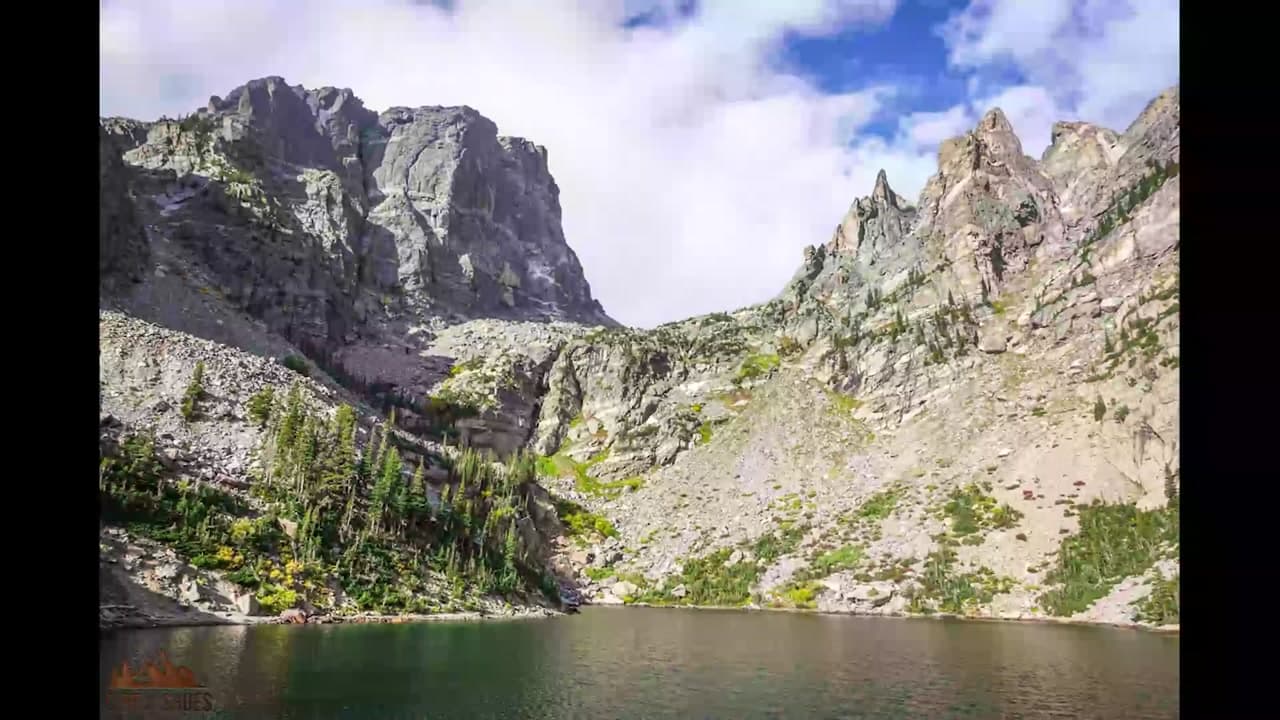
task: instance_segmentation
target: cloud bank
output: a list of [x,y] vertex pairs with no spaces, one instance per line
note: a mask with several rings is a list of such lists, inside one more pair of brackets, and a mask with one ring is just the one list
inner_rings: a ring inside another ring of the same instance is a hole
[[[295,85],[351,87],[373,110],[398,105],[470,105],[495,121],[501,133],[526,137],[549,148],[551,169],[560,186],[566,236],[581,259],[594,292],[611,316],[642,328],[700,313],[737,308],[773,297],[797,268],[804,245],[825,242],[855,196],[868,194],[882,166],[897,191],[913,198],[933,171],[937,142],[967,130],[990,102],[1001,101],[1030,153],[1038,155],[1061,112],[1127,122],[1167,81],[1168,72],[1116,78],[1116,66],[1169,64],[1176,81],[1176,5],[1147,3],[1135,13],[1102,12],[1097,1],[1032,18],[1031,32],[1018,2],[975,3],[938,31],[957,73],[976,73],[999,62],[1016,66],[1029,81],[1018,87],[976,87],[972,101],[945,111],[905,115],[892,138],[871,135],[865,128],[894,105],[895,87],[868,86],[831,95],[773,61],[787,34],[822,35],[857,26],[873,29],[901,11],[896,0],[460,0],[450,2],[250,0],[202,4],[113,0],[102,4],[100,113],[147,119],[190,112],[251,78],[279,74]],[[1164,46],[1145,35],[1143,23],[1170,24],[1174,29]]]

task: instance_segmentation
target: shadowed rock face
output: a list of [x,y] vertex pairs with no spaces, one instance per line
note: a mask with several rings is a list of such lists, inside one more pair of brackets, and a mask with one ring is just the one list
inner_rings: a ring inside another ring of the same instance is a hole
[[145,263],[149,256],[149,249],[145,231],[138,219],[129,189],[129,174],[120,158],[120,147],[104,128],[100,128],[100,217],[99,262],[100,275],[106,283],[127,282],[139,277],[146,270]]
[[[596,300],[562,231],[558,188],[549,171],[547,150],[524,139],[498,136],[496,125],[469,107],[396,107],[376,114],[348,89],[307,89],[270,76],[247,83],[183,119],[148,122],[109,117],[101,122],[102,191],[101,274],[111,302],[136,315],[189,331],[197,324],[172,311],[175,275],[185,291],[214,296],[263,323],[267,331],[287,339],[327,371],[387,397],[421,401],[449,368],[449,358],[427,356],[434,330],[475,319],[615,326]],[[495,449],[523,444],[530,430],[531,400],[520,397],[513,411],[491,419],[510,433],[477,427],[477,437],[492,437]],[[158,240],[157,274],[144,288],[117,292],[126,278],[138,282],[148,247],[144,227]],[[217,316],[211,338],[243,337]],[[527,379],[535,388],[542,379],[540,370]]]

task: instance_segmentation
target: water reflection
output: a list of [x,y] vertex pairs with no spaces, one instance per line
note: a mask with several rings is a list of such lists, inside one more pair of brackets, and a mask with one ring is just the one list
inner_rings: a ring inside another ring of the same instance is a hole
[[577,617],[512,622],[399,625],[225,627],[121,632],[104,636],[101,665],[108,667],[166,650],[175,662],[190,666],[234,717],[257,717],[728,718],[1174,718],[1178,716],[1178,638],[1134,631],[1084,627],[683,610],[589,608]]

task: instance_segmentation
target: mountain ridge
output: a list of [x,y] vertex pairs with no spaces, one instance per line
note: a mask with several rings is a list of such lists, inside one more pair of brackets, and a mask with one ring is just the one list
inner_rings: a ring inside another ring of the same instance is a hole
[[[532,449],[537,464],[521,485],[533,523],[520,542],[557,582],[593,602],[790,606],[843,612],[968,614],[1168,625],[1168,604],[1149,608],[1177,574],[1177,406],[1178,90],[1159,93],[1122,134],[1080,122],[1059,122],[1040,160],[1027,156],[1002,111],[989,110],[973,130],[939,145],[938,168],[913,205],[895,193],[882,169],[869,196],[855,199],[827,243],[809,246],[795,275],[774,299],[736,311],[692,317],[647,330],[622,327],[602,313],[563,235],[545,148],[521,139],[504,139],[472,108],[392,108],[374,115],[347,89],[306,90],[269,77],[251,82],[182,121],[102,120],[104,311],[150,321],[264,356],[306,355],[313,376],[363,408],[362,425],[391,409],[406,452],[428,464],[427,495],[448,496],[458,443],[519,465]],[[125,367],[103,361],[104,410],[130,428],[163,427],[179,443],[202,445],[208,433],[235,432],[236,482],[255,487],[253,438],[234,411],[201,430],[179,421],[156,395],[124,380]],[[1138,554],[1090,581],[1076,571],[1108,537]],[[1124,540],[1126,512],[1143,518],[1154,535]],[[177,358],[161,357],[166,378],[187,374]],[[245,403],[258,384],[232,392]]]

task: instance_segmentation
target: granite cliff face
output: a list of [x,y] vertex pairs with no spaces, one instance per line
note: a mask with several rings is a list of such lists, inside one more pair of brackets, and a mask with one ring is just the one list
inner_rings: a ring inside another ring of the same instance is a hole
[[[410,452],[429,460],[428,482],[440,493],[458,443],[512,458],[524,449],[539,453],[523,553],[595,602],[777,605],[876,613],[928,612],[1166,624],[1171,583],[1176,614],[1178,441],[1178,91],[1163,92],[1123,134],[1084,123],[1058,123],[1043,158],[1028,158],[1003,113],[993,108],[972,132],[941,144],[937,171],[914,204],[894,192],[882,171],[869,197],[855,200],[827,243],[807,248],[794,278],[768,303],[638,331],[616,326],[597,304],[561,229],[556,187],[542,147],[498,135],[493,124],[469,108],[393,108],[376,115],[347,90],[307,90],[270,78],[249,83],[183,121],[102,121],[103,307],[261,357],[306,356],[313,377],[358,402],[390,410]],[[162,411],[113,365],[104,365],[104,409],[139,427],[167,422]],[[1122,561],[1093,552],[1107,543],[1125,549]],[[253,436],[232,413],[225,431]],[[253,452],[244,444],[231,454],[247,468]]]

